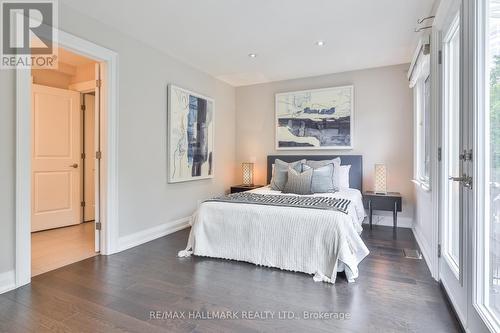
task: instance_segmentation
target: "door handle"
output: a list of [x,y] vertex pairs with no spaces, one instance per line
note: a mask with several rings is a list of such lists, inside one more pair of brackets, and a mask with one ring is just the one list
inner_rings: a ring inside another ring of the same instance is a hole
[[463,176],[459,177],[455,177],[451,176],[447,178],[450,180],[455,181],[462,183],[463,186],[467,188],[472,188],[472,177],[468,176],[464,174]]
[[78,164],[76,163],[69,165],[69,167],[74,168],[78,168]]

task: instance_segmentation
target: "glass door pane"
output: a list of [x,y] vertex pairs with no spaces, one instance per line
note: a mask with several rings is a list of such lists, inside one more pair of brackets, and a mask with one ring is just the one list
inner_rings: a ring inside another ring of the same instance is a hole
[[446,133],[445,140],[445,175],[447,179],[447,185],[445,190],[446,196],[446,209],[444,225],[444,235],[443,239],[444,251],[444,257],[458,280],[460,272],[460,222],[462,218],[461,199],[461,186],[460,182],[453,180],[452,177],[460,177],[461,173],[461,160],[459,159],[461,148],[461,136],[460,83],[460,42],[459,23],[457,18],[446,35],[444,41],[444,52],[445,78],[444,83],[445,95],[445,129]]
[[487,263],[484,267],[489,267],[486,288],[486,305],[498,320],[500,317],[500,0],[490,0],[487,15],[486,59],[487,85],[486,90],[488,95],[485,100],[489,101],[489,105],[486,109],[487,113],[485,117],[486,127],[486,141],[485,154],[488,158],[485,176],[486,184],[485,189],[486,193],[485,200],[486,205],[489,206],[486,216],[487,222],[485,240],[489,248],[486,252],[486,259]]

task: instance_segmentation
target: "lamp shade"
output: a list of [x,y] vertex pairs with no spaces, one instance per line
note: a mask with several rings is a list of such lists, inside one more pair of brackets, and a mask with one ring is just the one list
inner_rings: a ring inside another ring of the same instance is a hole
[[249,186],[253,185],[253,179],[254,167],[254,163],[247,162],[243,162],[245,163],[242,163],[242,175],[243,181],[242,179],[243,185],[247,185]]
[[386,181],[387,183],[386,165],[384,164],[375,164],[375,169],[374,188],[374,192],[376,193],[383,194],[387,194],[387,188]]

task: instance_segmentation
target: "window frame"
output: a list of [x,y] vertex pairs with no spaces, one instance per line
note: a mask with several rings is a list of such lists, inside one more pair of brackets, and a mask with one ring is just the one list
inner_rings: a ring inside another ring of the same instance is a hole
[[[414,89],[413,93],[414,103],[414,182],[421,186],[425,191],[430,191],[431,177],[431,157],[432,131],[431,127],[432,109],[432,103],[430,94],[432,89],[431,73],[430,72],[430,55],[425,55],[421,52],[416,63],[413,75],[412,86]],[[428,101],[426,99],[426,92],[429,92]],[[426,81],[429,85],[426,91]],[[428,172],[426,174],[426,159]]]

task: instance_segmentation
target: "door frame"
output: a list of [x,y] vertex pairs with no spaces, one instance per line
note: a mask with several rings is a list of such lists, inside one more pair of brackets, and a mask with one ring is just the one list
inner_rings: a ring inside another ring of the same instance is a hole
[[[102,121],[101,148],[102,152],[101,167],[101,200],[100,204],[102,229],[101,230],[101,254],[108,255],[117,252],[118,246],[118,115],[118,54],[111,50],[65,32],[58,29],[58,45],[78,54],[86,56],[102,63],[103,67],[101,91],[104,102],[101,112]],[[16,210],[15,280],[16,288],[31,282],[31,142],[32,138],[31,129],[31,69],[16,68],[16,75]]]

